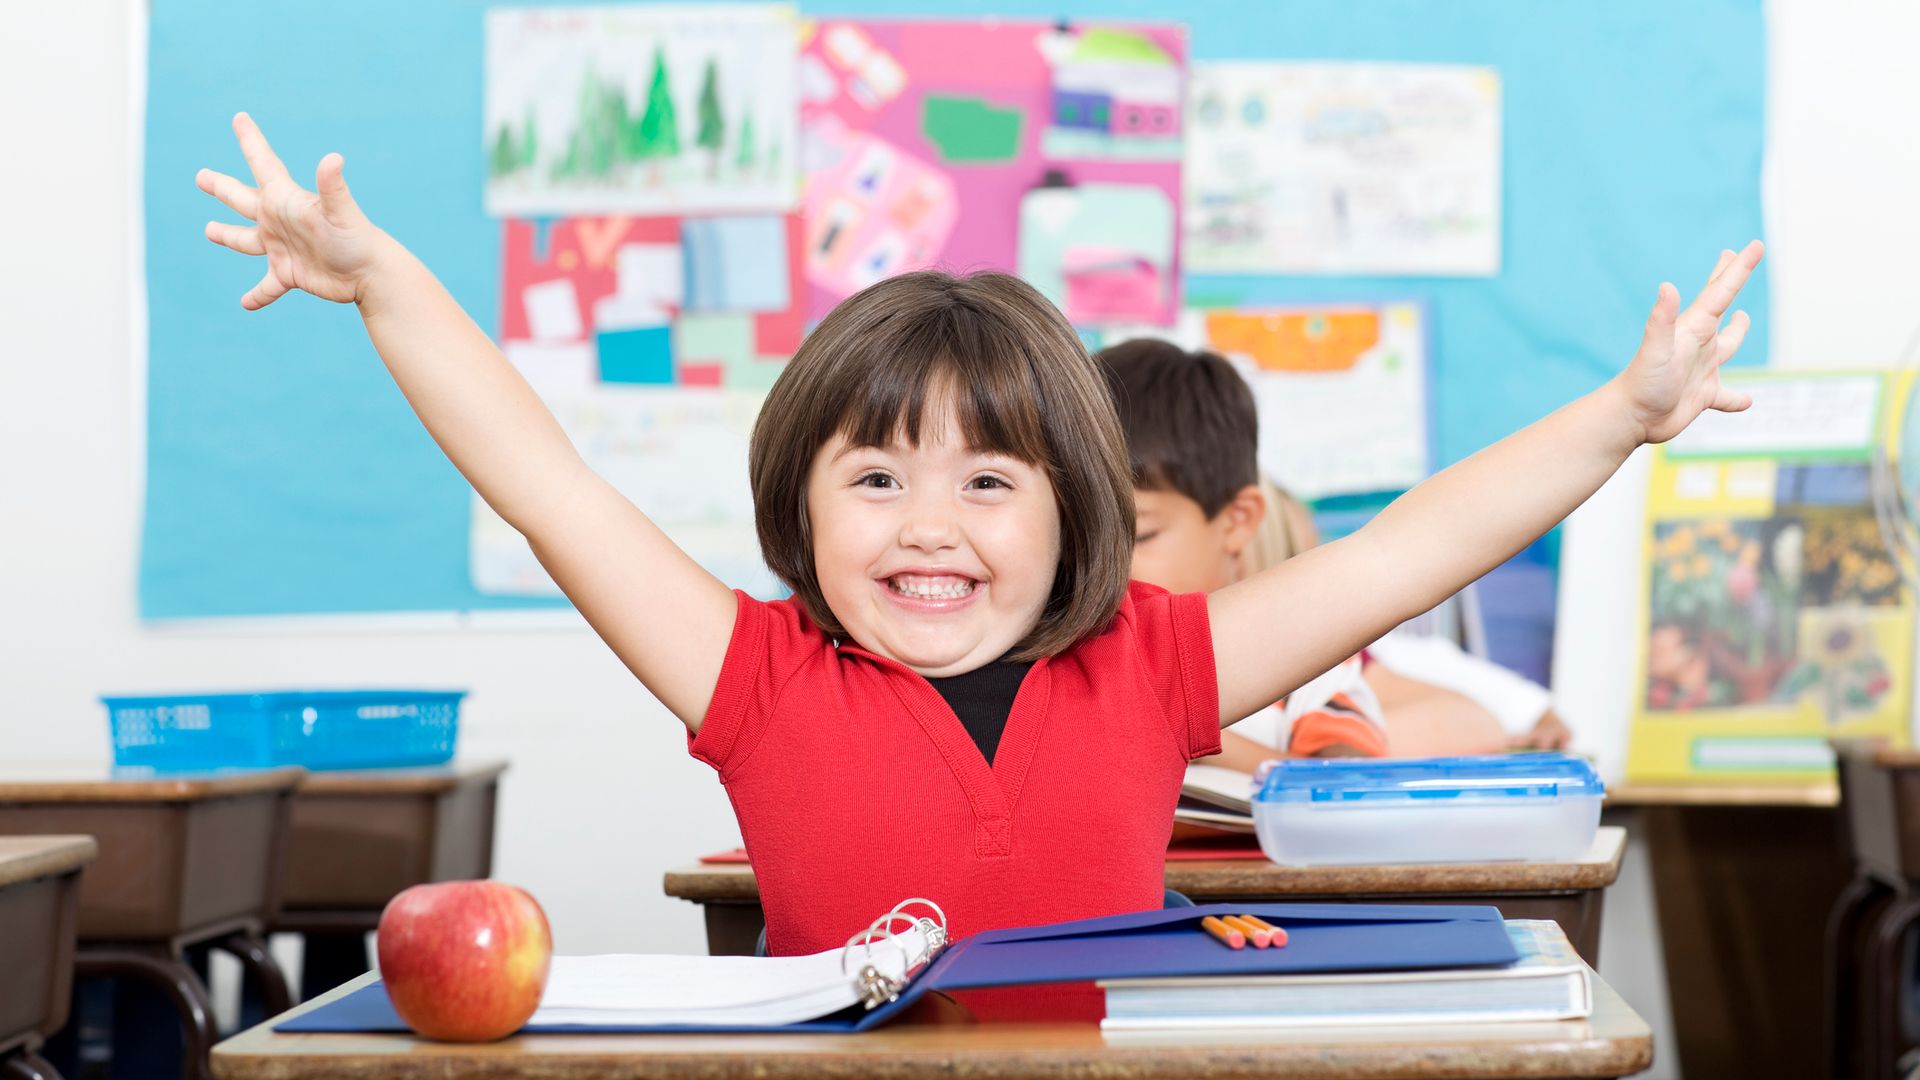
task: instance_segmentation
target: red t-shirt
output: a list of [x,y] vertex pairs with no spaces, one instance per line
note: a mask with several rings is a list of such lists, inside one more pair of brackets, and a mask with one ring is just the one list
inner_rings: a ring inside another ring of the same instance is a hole
[[739,593],[736,623],[711,704],[689,752],[716,768],[734,807],[766,911],[770,952],[795,955],[835,948],[901,900],[919,895],[943,906],[953,935],[1161,907],[1164,855],[1186,762],[1220,749],[1218,690],[1204,594],[1175,595],[1133,582],[1109,628],[1059,655],[1034,663],[1016,697],[991,768],[935,687],[910,669],[847,642],[837,646],[790,600],[768,604]]

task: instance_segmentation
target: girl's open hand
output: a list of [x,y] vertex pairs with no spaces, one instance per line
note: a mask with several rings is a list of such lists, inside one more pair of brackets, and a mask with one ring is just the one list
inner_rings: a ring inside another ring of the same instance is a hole
[[238,225],[210,220],[206,228],[207,239],[244,254],[268,257],[267,274],[241,299],[244,309],[258,310],[295,288],[335,302],[357,302],[384,235],[368,220],[351,197],[342,175],[343,159],[337,152],[323,157],[316,172],[316,194],[300,187],[271,149],[260,130],[245,112],[233,119],[234,130],[257,187],[204,168],[196,176],[196,185],[254,224]]
[[1718,368],[1734,355],[1751,325],[1745,312],[1736,312],[1723,328],[1720,322],[1762,257],[1764,248],[1757,239],[1740,252],[1724,251],[1709,280],[1692,304],[1682,312],[1678,290],[1670,283],[1662,283],[1639,350],[1618,381],[1646,442],[1659,443],[1675,437],[1707,408],[1734,413],[1750,406],[1751,396],[1722,387]]

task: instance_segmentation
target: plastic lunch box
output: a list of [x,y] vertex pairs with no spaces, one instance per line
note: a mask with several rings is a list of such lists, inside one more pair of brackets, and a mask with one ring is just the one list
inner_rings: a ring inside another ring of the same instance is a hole
[[1585,759],[1557,752],[1414,759],[1311,759],[1276,761],[1253,799],[1253,815],[1260,846],[1271,861],[1292,865],[1368,864],[1521,860],[1568,861],[1581,857],[1594,841],[1605,787]]

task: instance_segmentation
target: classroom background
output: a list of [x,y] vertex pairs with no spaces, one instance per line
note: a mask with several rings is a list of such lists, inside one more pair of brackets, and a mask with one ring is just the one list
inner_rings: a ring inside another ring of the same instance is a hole
[[[7,764],[98,765],[108,760],[100,693],[274,687],[464,687],[461,755],[507,758],[494,874],[530,888],[549,911],[560,952],[701,950],[700,910],[661,893],[661,870],[739,843],[731,811],[710,770],[686,755],[682,729],[569,611],[531,590],[480,590],[468,571],[470,495],[406,412],[350,314],[301,296],[251,316],[236,303],[256,271],[200,238],[216,207],[192,186],[196,166],[243,172],[226,123],[236,109],[253,111],[299,178],[328,150],[343,150],[356,194],[371,215],[418,251],[486,327],[501,319],[502,270],[540,236],[503,230],[482,204],[480,51],[485,4],[335,4],[326,13],[104,2],[9,6],[0,16],[0,89],[13,121],[0,199],[11,219],[0,277],[0,456],[5,484],[0,760]],[[1257,307],[1407,300],[1425,319],[1430,468],[1452,462],[1599,382],[1630,355],[1655,284],[1665,277],[1690,293],[1719,247],[1764,238],[1769,260],[1744,305],[1757,316],[1742,365],[1800,371],[1893,369],[1908,353],[1920,312],[1909,300],[1920,150],[1898,132],[1920,82],[1904,47],[1920,30],[1920,10],[1890,3],[1633,3],[1549,10],[1517,3],[1195,4],[1009,2],[992,9],[1009,17],[1187,25],[1186,60],[1355,60],[1485,65],[1500,77],[1498,262],[1469,272],[1186,272],[1186,301]],[[1549,632],[1554,693],[1587,751],[1619,763],[1630,718],[1636,593],[1647,465],[1641,462],[1518,570],[1523,596],[1505,613],[1516,666],[1545,666]],[[1608,908],[1602,970],[1662,1036],[1667,1005],[1644,860],[1634,845]],[[225,507],[204,466],[217,459],[285,481],[262,505]],[[803,16],[960,17],[938,3],[802,5]],[[1328,500],[1329,513],[1365,514],[1367,501]],[[1124,166],[1162,184],[1147,152]],[[314,444],[359,457],[300,458]],[[314,381],[273,377],[278,364]]]

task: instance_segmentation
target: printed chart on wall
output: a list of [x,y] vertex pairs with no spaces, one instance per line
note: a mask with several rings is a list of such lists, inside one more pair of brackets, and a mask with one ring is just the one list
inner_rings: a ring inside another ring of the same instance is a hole
[[1915,601],[1877,521],[1871,492],[1875,449],[1896,445],[1898,422],[1889,409],[1902,374],[1767,374],[1728,379],[1753,393],[1755,407],[1746,414],[1706,414],[1678,439],[1654,450],[1649,484],[1641,595],[1643,616],[1627,772],[1633,781],[1808,781],[1830,775],[1829,737],[1879,736],[1906,745],[1912,689]]
[[1185,224],[1188,263],[1195,272],[1493,275],[1500,269],[1501,177],[1501,84],[1496,70],[1482,67],[1369,63],[1214,62],[1195,64],[1189,94]]
[[806,26],[800,62],[805,184],[807,314],[816,320],[857,290],[897,273],[934,265],[955,269],[995,268],[1019,272],[1082,326],[1130,322],[1171,324],[1178,306],[1181,97],[1186,67],[1186,38],[1182,27],[953,20],[871,21],[830,19]]
[[1213,350],[1231,360],[1252,387],[1260,417],[1260,461],[1262,469],[1296,496],[1306,498],[1405,490],[1426,477],[1431,466],[1428,384],[1429,341],[1424,306],[1416,300],[1358,304],[1182,311],[1175,327],[1114,327],[1090,335],[1100,347],[1143,336],[1169,340],[1185,348]]
[[[636,503],[688,553],[729,584],[765,596],[780,590],[758,553],[745,457],[751,425],[767,389],[801,340],[805,324],[798,183],[791,168],[798,110],[792,89],[797,25],[786,7],[665,7],[491,12],[488,23],[490,126],[495,100],[564,99],[593,117],[553,148],[502,127],[489,202],[543,215],[504,219],[499,340],[505,354],[535,387],[594,471]],[[558,594],[523,538],[475,496],[470,539],[470,574],[477,591],[503,595]],[[520,155],[540,163],[525,170],[501,169],[499,161]],[[672,214],[621,214],[624,206],[674,207]],[[614,55],[647,61],[629,71],[609,66]],[[528,70],[494,60],[513,54]]]

